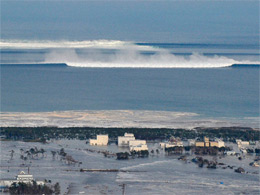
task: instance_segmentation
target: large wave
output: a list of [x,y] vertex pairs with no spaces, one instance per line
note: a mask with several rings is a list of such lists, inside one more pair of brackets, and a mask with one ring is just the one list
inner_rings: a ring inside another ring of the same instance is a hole
[[[259,64],[259,61],[237,60],[223,56],[216,55],[206,56],[201,53],[194,52],[190,55],[175,55],[171,53],[171,50],[163,48],[154,47],[150,45],[142,45],[131,42],[114,40],[103,40],[81,41],[27,41],[15,40],[7,41],[0,41],[0,47],[6,49],[48,49],[48,51],[45,55],[43,63],[65,63],[69,66],[78,67],[121,68],[212,68],[227,67],[236,64]],[[78,52],[79,49],[84,52]],[[110,52],[104,52],[104,50],[108,51]]]

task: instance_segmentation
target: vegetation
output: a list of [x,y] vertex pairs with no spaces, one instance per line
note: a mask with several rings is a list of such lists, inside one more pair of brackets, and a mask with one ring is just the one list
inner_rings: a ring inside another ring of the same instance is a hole
[[197,128],[193,130],[179,129],[155,128],[109,128],[75,127],[62,128],[56,127],[0,127],[0,135],[5,135],[7,140],[15,140],[32,141],[36,141],[44,143],[48,140],[53,139],[76,139],[83,140],[95,137],[98,134],[108,134],[111,140],[116,141],[118,136],[123,136],[125,132],[133,133],[137,139],[154,140],[163,140],[168,139],[173,136],[175,137],[179,137],[182,139],[193,139],[198,137],[202,139],[205,136],[212,138],[221,138],[225,141],[230,141],[235,142],[235,139],[250,140],[255,141],[260,140],[260,132],[251,128],[235,127],[211,128]]
[[149,151],[145,150],[140,150],[142,151],[131,151],[131,156],[134,157],[139,157],[137,158],[142,157],[143,158],[144,157],[148,157],[149,155]]
[[130,154],[127,152],[122,152],[116,153],[117,159],[118,160],[128,160],[130,156],[133,158],[138,157],[136,158],[141,158],[148,157],[149,155],[149,151],[145,150],[141,150],[143,151],[131,151],[131,154]]
[[214,147],[195,147],[195,154],[198,155],[217,155],[220,151],[222,154],[226,151],[230,151],[230,148],[226,147],[220,147],[222,148]]
[[59,183],[57,183],[53,186],[49,185],[36,185],[38,184],[34,181],[31,183],[24,183],[20,182],[18,183],[14,183],[9,187],[9,191],[11,195],[24,194],[43,194],[47,195],[56,194],[54,195],[60,194],[60,187]]
[[169,155],[170,154],[182,154],[183,152],[183,147],[177,146],[173,147],[165,148],[165,152]]
[[128,160],[129,158],[129,153],[127,152],[119,152],[121,153],[116,153],[117,157],[117,160]]
[[207,165],[207,168],[215,169],[217,168],[217,164],[219,164],[215,161],[217,160],[210,161],[207,159],[203,159],[202,157],[198,157],[198,155],[196,158],[192,159],[192,162],[196,163],[198,166],[199,167],[201,168],[205,165]]

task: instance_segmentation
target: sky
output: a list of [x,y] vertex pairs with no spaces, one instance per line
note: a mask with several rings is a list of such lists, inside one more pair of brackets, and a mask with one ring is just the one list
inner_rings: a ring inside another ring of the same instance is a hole
[[7,1],[1,0],[1,39],[37,40],[94,40],[101,39],[131,41],[139,42],[184,43],[245,43],[254,44],[259,43],[259,1],[153,1],[39,1]]

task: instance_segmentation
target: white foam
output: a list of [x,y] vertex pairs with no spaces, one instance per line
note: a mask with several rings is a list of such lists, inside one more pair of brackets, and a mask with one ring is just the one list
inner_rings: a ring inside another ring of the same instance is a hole
[[145,55],[141,54],[138,50],[131,48],[133,49],[127,49],[121,50],[117,53],[108,55],[95,52],[90,55],[80,56],[73,50],[58,51],[54,51],[47,55],[46,54],[45,63],[65,63],[69,66],[76,67],[86,67],[109,68],[215,68],[226,67],[230,66],[234,64],[259,64],[259,62],[245,61],[239,61],[229,58],[222,56],[207,56],[198,53],[194,53],[189,56],[172,55],[169,51],[162,49],[158,51],[153,55]]
[[[169,50],[161,48],[157,48],[149,46],[138,45],[132,42],[116,40],[98,40],[76,41],[40,41],[18,40],[0,40],[0,48],[7,49],[50,49],[51,51],[45,55],[45,60],[41,63],[66,63],[68,66],[79,67],[115,68],[217,68],[230,66],[233,64],[259,64],[260,62],[246,61],[239,61],[223,56],[207,56],[198,53],[194,53],[189,56],[172,55]],[[84,53],[84,55],[80,55],[75,51],[78,49],[87,49],[88,52]],[[110,53],[102,53],[101,49],[114,49],[117,51]],[[140,52],[142,51],[151,51],[155,53],[152,55],[145,55]]]

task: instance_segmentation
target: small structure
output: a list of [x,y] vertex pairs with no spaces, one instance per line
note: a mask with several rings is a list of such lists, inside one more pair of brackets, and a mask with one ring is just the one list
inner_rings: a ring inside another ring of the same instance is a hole
[[90,139],[89,141],[90,145],[94,145],[105,146],[108,144],[108,135],[97,135],[97,139]]
[[225,147],[225,143],[221,140],[219,139],[215,141],[210,141],[209,138],[205,137],[204,136],[204,141],[196,141],[195,144],[196,147],[219,147],[217,148]]
[[134,134],[129,133],[125,133],[124,136],[119,136],[118,139],[118,146],[123,147],[128,147],[129,145],[129,141],[131,141],[135,140],[135,138]]
[[34,181],[38,184],[36,185],[43,185],[46,183],[43,181],[38,181],[34,180],[33,176],[34,175],[29,174],[29,173],[27,174],[23,171],[22,171],[13,179],[4,179],[0,180],[0,190],[4,190],[8,188],[14,183],[27,183],[25,184],[32,183]]

